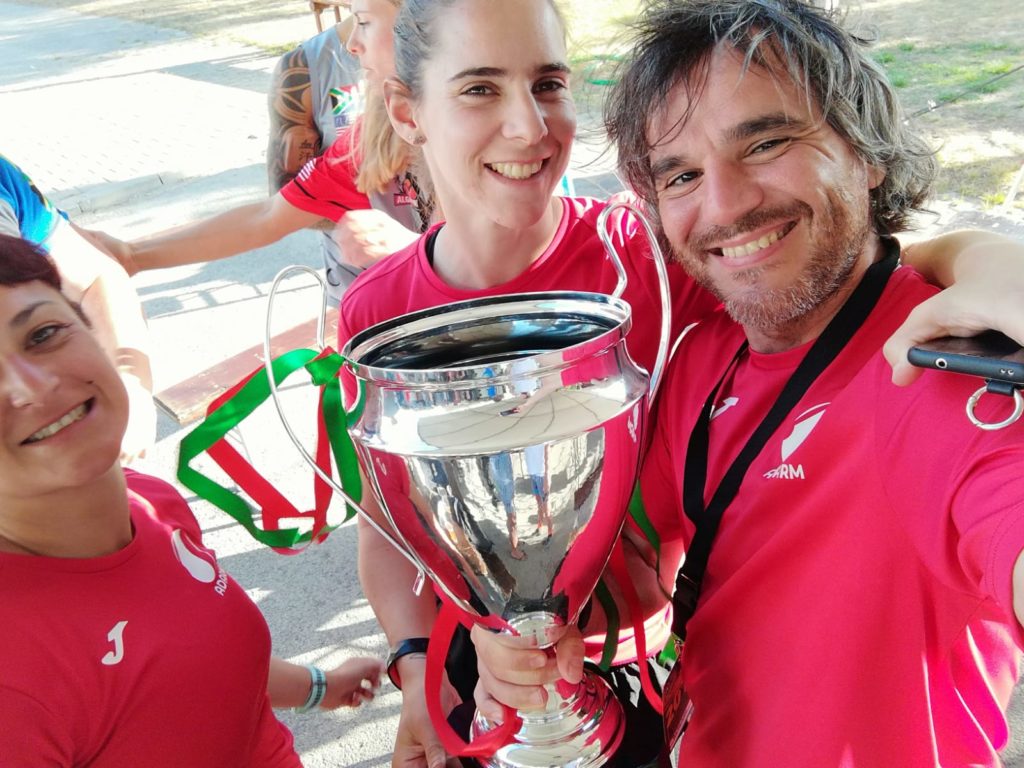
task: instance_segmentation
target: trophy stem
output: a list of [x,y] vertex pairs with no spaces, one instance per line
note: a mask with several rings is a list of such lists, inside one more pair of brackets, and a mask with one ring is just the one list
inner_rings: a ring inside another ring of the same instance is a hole
[[[489,759],[480,760],[480,764],[488,768],[549,768],[554,765],[569,768],[595,768],[608,762],[621,742],[626,727],[622,708],[605,680],[586,670],[582,680],[567,696],[562,696],[554,684],[545,686],[548,697],[546,709],[537,711],[519,711],[523,723],[511,743],[502,747]],[[495,728],[494,724],[478,712],[473,723],[473,738]]]

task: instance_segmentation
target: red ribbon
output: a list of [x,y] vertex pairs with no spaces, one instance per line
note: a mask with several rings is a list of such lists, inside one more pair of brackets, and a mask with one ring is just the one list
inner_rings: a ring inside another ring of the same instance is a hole
[[649,702],[658,714],[663,714],[663,700],[654,687],[647,661],[647,653],[643,611],[640,606],[640,601],[628,571],[621,537],[620,535],[612,551],[609,564],[611,571],[621,588],[634,629],[634,639],[642,689]]
[[[273,547],[279,554],[296,554],[312,543],[319,543],[326,539],[330,531],[327,521],[327,512],[332,496],[332,489],[319,475],[314,473],[314,509],[301,512],[252,466],[225,438],[221,438],[207,449],[207,453],[213,460],[255,503],[260,510],[263,529],[269,531],[281,530],[281,519],[311,519],[313,536],[308,543],[301,547]],[[315,458],[317,466],[329,476],[333,476],[330,458],[330,449],[324,414],[324,388],[320,387],[318,397],[317,420],[317,437]],[[262,366],[209,404],[207,411],[207,416],[235,396],[254,376],[261,375],[263,370]],[[315,359],[323,359],[334,352],[328,348]]]
[[446,598],[442,598],[440,611],[433,627],[427,653],[425,676],[425,693],[428,712],[443,746],[449,755],[464,757],[490,757],[499,749],[512,741],[522,723],[515,709],[504,704],[505,716],[502,724],[471,742],[464,741],[450,725],[441,705],[440,695],[444,665],[454,633],[460,623],[468,628],[472,626],[473,618],[467,614]]

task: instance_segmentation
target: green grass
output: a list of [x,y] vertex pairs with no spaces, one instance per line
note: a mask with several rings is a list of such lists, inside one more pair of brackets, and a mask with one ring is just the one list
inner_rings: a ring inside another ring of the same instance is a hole
[[904,102],[909,111],[925,107],[930,101],[940,103],[957,98],[967,100],[976,99],[983,95],[995,93],[1011,85],[1012,77],[989,83],[992,78],[1009,72],[1022,61],[1023,47],[1004,43],[975,42],[952,44],[917,44],[901,41],[877,47],[874,58],[884,67],[892,82],[898,89],[904,90]]
[[297,47],[303,41],[299,40],[276,44],[270,44],[241,37],[236,37],[235,40],[242,44],[261,49],[269,55],[278,56],[282,56]]

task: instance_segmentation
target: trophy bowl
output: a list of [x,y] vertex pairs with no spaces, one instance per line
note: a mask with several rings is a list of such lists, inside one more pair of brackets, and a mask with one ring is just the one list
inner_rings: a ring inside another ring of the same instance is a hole
[[[401,543],[447,597],[487,626],[529,638],[538,649],[552,645],[566,624],[574,623],[593,591],[620,531],[636,476],[647,410],[649,378],[626,353],[625,337],[630,327],[630,307],[621,299],[580,291],[495,296],[421,311],[383,322],[354,336],[341,352],[359,386],[358,419],[350,432],[374,492]],[[523,723],[513,742],[500,749],[486,764],[496,766],[598,766],[607,761],[621,740],[624,725],[621,708],[604,681],[588,672],[574,693],[564,697],[551,685],[545,711],[519,713]],[[485,732],[491,725],[478,715],[473,730]]]

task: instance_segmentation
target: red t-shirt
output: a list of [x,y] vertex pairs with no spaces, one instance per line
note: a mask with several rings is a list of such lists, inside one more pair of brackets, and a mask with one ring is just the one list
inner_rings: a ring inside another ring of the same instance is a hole
[[[913,307],[935,291],[910,269],[899,269],[866,324],[804,396],[749,469],[735,499],[725,511],[713,545],[697,610],[689,624],[682,674],[696,711],[681,744],[680,763],[689,766],[996,766],[1008,733],[1003,713],[1017,676],[1023,638],[1012,612],[1011,573],[1024,541],[1024,422],[994,433],[977,430],[964,416],[964,404],[981,380],[932,372],[910,388],[895,387],[880,347]],[[680,507],[686,447],[698,413],[743,340],[743,331],[721,311],[692,331],[678,349],[661,395],[655,433],[641,476],[643,491],[676,503],[647,505],[667,549],[690,543],[694,528]],[[808,349],[810,344],[777,354],[746,353],[725,381],[711,421],[707,500]],[[987,395],[983,407],[1007,409],[1006,399]]]
[[[437,227],[416,242],[366,271],[350,286],[341,304],[338,346],[340,350],[353,335],[373,325],[407,313],[459,301],[506,294],[560,290],[574,290],[612,294],[619,278],[599,239],[596,227],[597,219],[608,203],[589,198],[563,198],[563,213],[557,232],[545,252],[517,277],[502,285],[480,290],[455,289],[437,276],[427,259],[425,241]],[[611,238],[624,265],[628,281],[623,297],[633,309],[632,326],[626,341],[631,357],[649,372],[657,355],[661,320],[657,273],[643,228],[631,214],[624,212],[612,216]],[[667,265],[672,301],[671,336],[673,340],[685,326],[709,313],[719,302],[700,287],[675,263]],[[647,621],[648,650],[658,651],[669,637],[665,613],[660,613]],[[617,662],[633,658],[632,631],[626,617],[622,617],[623,631]],[[587,653],[599,657],[603,636],[590,639]],[[349,375],[342,376],[350,403],[354,395],[354,381]]]
[[131,543],[119,552],[99,558],[71,559],[0,554],[0,714],[0,763],[12,766],[120,768],[135,766],[178,768],[296,768],[301,766],[289,732],[273,716],[266,691],[270,652],[269,628],[256,605],[219,565],[214,554],[202,546],[200,528],[184,500],[171,486],[154,478],[126,470],[134,535]]
[[280,190],[280,194],[292,205],[302,210],[317,214],[336,222],[348,211],[368,209],[372,207],[369,197],[357,189],[355,180],[358,173],[353,152],[353,134],[358,123],[340,130],[334,143],[321,155],[308,161],[294,178]]
[[[429,234],[363,273],[344,295],[339,323],[339,349],[355,334],[372,325],[407,313],[459,301],[513,293],[572,290],[612,294],[618,277],[598,237],[595,222],[607,203],[589,198],[561,198],[565,207],[557,232],[545,252],[514,280],[487,289],[469,290],[454,288],[438,277],[428,261],[424,245]],[[643,230],[631,214],[613,216],[612,239],[627,271],[628,282],[623,298],[633,307],[632,328],[626,340],[632,358],[649,372],[655,360],[659,338],[660,304],[656,271]],[[696,285],[677,264],[668,264],[672,299],[672,337],[688,323],[708,314],[718,303],[712,296]]]

